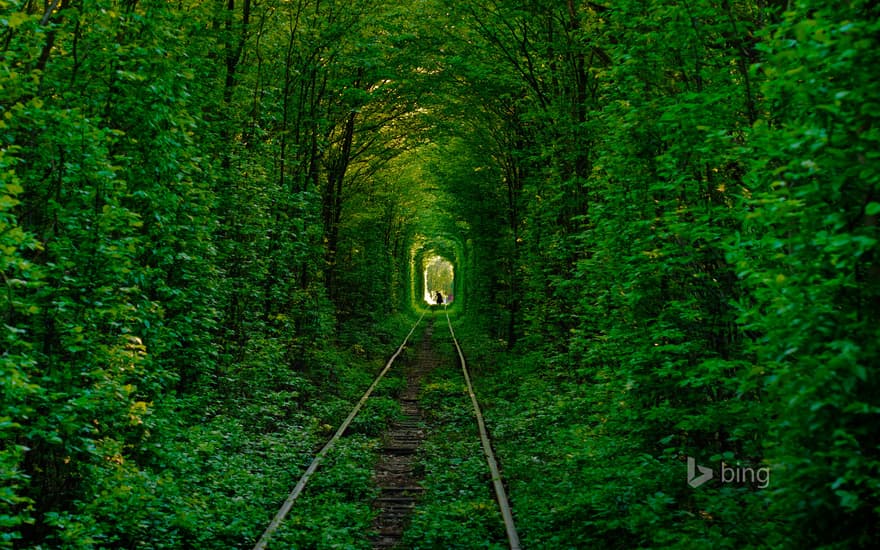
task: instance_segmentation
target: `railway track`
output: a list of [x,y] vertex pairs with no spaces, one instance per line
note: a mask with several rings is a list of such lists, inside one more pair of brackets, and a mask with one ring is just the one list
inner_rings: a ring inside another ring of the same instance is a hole
[[[422,477],[417,464],[417,451],[429,430],[424,421],[419,404],[419,391],[423,377],[436,367],[441,360],[433,348],[434,320],[433,314],[428,320],[419,344],[417,356],[414,363],[407,366],[405,372],[406,385],[399,398],[403,415],[386,430],[373,479],[380,493],[372,504],[375,515],[372,533],[366,534],[375,550],[398,548],[405,529],[423,491],[419,484]],[[426,317],[424,313],[410,330],[408,334],[329,441],[319,451],[256,544],[254,550],[264,549],[323,460],[346,431],[370,396],[408,344],[413,334]],[[521,548],[510,507],[478,402],[472,386],[465,358],[454,332],[449,316],[445,315],[448,329],[457,354],[474,412],[482,447],[491,476],[493,488],[511,550],[517,550]]]
[[406,369],[406,386],[399,399],[403,413],[401,418],[393,423],[384,436],[383,446],[373,479],[380,490],[380,496],[373,501],[373,508],[377,514],[374,523],[375,533],[372,538],[372,547],[377,550],[392,548],[398,546],[416,503],[424,490],[418,485],[422,477],[418,471],[416,453],[426,437],[426,428],[419,405],[419,394],[422,378],[440,362],[432,347],[433,323],[431,318],[423,335],[414,364]]

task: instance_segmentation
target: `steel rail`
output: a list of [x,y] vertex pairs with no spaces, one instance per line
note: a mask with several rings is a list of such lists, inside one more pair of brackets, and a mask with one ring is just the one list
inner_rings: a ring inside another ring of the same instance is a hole
[[492,448],[479,404],[475,395],[462,350],[455,336],[448,313],[446,312],[447,323],[456,349],[459,357],[468,392],[471,399],[478,425],[483,451],[489,467],[497,500],[504,523],[511,550],[521,550],[521,546],[504,486]]
[[411,336],[424,317],[424,312],[413,326],[401,344],[369,387],[348,416],[339,427],[333,436],[317,454],[262,535],[252,550],[264,550],[271,536],[278,528],[309,480],[325,457],[349,426],[378,384],[391,367],[394,361],[400,354]]

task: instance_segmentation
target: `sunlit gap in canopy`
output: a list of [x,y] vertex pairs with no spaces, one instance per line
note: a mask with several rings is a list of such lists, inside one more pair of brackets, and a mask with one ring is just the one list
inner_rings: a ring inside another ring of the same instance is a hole
[[424,301],[429,304],[435,304],[438,291],[442,296],[444,303],[451,303],[454,298],[453,294],[454,282],[454,267],[452,263],[440,256],[435,255],[427,258],[424,263],[423,279],[424,283]]

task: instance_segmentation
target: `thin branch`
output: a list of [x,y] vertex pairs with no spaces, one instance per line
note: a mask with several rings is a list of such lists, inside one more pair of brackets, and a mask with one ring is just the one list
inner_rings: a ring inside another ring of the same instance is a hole
[[40,23],[41,26],[46,26],[52,13],[57,7],[61,0],[53,0],[52,4],[48,7],[41,20]]

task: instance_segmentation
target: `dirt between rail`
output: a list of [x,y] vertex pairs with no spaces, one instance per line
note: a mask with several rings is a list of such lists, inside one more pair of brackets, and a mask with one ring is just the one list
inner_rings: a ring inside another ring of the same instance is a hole
[[373,477],[381,493],[373,502],[373,509],[377,512],[372,539],[372,549],[386,549],[398,547],[418,499],[424,490],[419,485],[423,475],[417,467],[416,452],[426,437],[426,431],[418,401],[421,379],[441,361],[432,346],[433,320],[430,320],[422,337],[415,362],[406,367],[405,374],[407,384],[399,399],[403,415],[389,427],[383,437],[383,447]]

